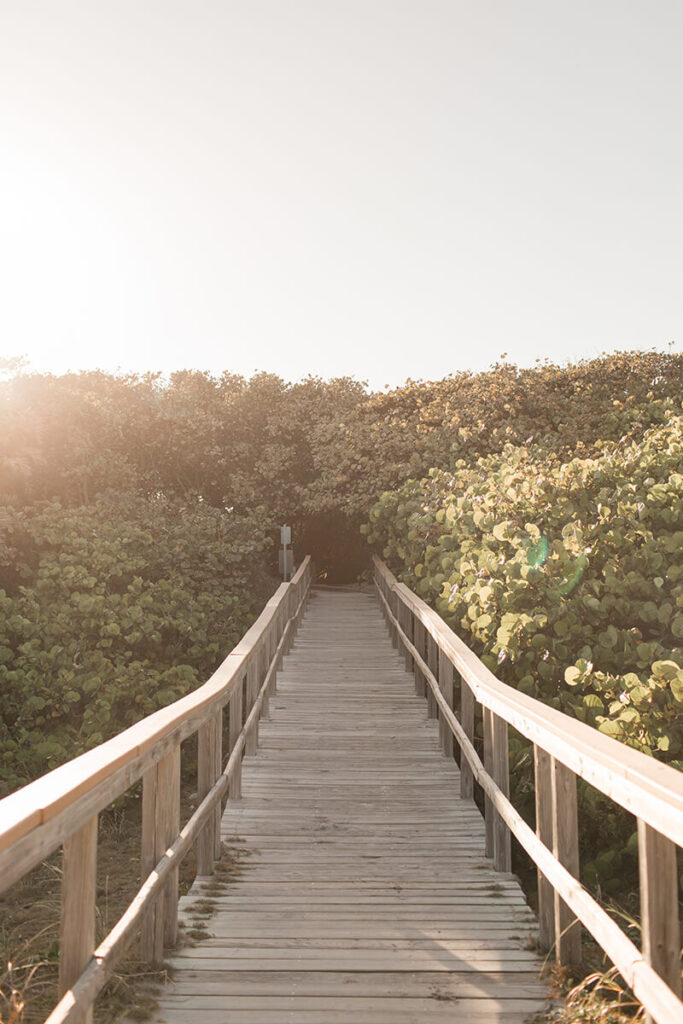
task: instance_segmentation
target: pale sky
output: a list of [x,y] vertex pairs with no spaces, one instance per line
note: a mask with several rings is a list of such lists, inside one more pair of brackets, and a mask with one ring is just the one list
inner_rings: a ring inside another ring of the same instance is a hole
[[503,353],[523,366],[546,357],[560,361],[626,348],[682,349],[683,328],[683,2],[676,0],[130,0],[0,0],[0,356],[26,354],[36,370],[80,369],[273,371],[289,379],[350,374],[376,387],[488,366]]

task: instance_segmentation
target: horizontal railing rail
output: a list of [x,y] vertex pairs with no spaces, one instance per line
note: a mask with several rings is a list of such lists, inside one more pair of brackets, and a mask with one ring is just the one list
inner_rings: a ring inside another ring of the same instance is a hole
[[[61,846],[63,850],[59,980],[60,1001],[47,1019],[50,1024],[90,1024],[93,1003],[126,949],[139,931],[141,958],[151,963],[162,961],[164,947],[174,945],[177,935],[178,866],[191,847],[196,844],[198,876],[210,874],[220,854],[220,819],[224,798],[241,796],[241,757],[256,750],[259,718],[267,712],[277,670],[290,645],[310,592],[312,571],[308,556],[290,582],[281,584],[257,620],[206,683],[174,703],[0,801],[0,891],[6,890]],[[98,814],[142,778],[141,887],[119,921],[95,949],[95,915]],[[198,806],[184,828],[180,827],[180,743],[197,732]],[[223,711],[229,706],[227,763],[222,767]]]
[[[414,672],[417,692],[427,697],[429,716],[438,718],[443,752],[453,757],[454,739],[460,750],[461,796],[472,797],[474,781],[482,788],[485,800],[486,852],[499,870],[511,870],[511,833],[534,861],[538,870],[540,944],[546,952],[554,947],[558,961],[576,966],[581,958],[580,922],[589,930],[657,1024],[678,1024],[682,1021],[677,846],[683,846],[683,774],[502,683],[443,621],[438,614],[393,575],[386,565],[375,555],[374,572],[380,602],[395,643]],[[629,938],[579,882],[577,780],[579,776],[637,817],[641,906],[642,951]],[[534,744],[536,832],[528,826],[509,799],[508,725]],[[475,705],[482,705],[483,763],[475,748]],[[456,672],[459,677],[459,717],[455,714]]]

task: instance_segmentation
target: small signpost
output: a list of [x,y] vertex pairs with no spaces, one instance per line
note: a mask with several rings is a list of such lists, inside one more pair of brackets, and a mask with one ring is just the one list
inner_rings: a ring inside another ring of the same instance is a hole
[[290,580],[293,574],[293,552],[291,548],[291,526],[284,524],[281,528],[281,542],[282,546],[279,553],[279,560],[280,572],[285,582]]

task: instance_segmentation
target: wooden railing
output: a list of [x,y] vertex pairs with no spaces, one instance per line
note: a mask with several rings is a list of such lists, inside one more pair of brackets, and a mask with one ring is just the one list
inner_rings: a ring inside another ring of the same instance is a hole
[[[538,867],[540,940],[545,951],[554,948],[559,962],[570,965],[581,961],[581,921],[606,953],[656,1024],[682,1024],[679,912],[678,907],[677,846],[683,846],[683,774],[500,682],[429,606],[393,576],[381,559],[374,557],[375,580],[381,604],[394,641],[415,673],[416,692],[427,696],[429,716],[438,718],[443,752],[452,757],[454,738],[460,749],[461,795],[472,798],[474,781],[480,785],[485,796],[486,852],[499,870],[510,871],[511,860],[510,838],[513,834]],[[642,952],[579,883],[576,777],[582,778],[637,817],[641,907]],[[509,800],[508,725],[534,744],[536,832],[528,826]],[[476,705],[481,705],[483,732],[483,764],[474,746]]]
[[[92,750],[62,766],[0,801],[0,890],[6,890],[59,847],[63,847],[59,980],[60,1001],[47,1019],[48,1024],[89,1024],[93,1003],[119,959],[139,931],[142,958],[150,962],[161,962],[164,946],[174,945],[177,933],[178,866],[194,843],[197,849],[197,874],[210,874],[220,854],[220,821],[223,798],[240,796],[242,756],[256,751],[259,719],[267,710],[277,671],[303,613],[311,582],[311,563],[308,557],[290,582],[280,586],[252,627],[204,685]],[[95,949],[95,909],[98,813],[142,778],[141,888],[108,936]],[[198,808],[181,830],[180,825],[180,743],[198,732]],[[227,764],[222,764],[223,711],[229,707]]]

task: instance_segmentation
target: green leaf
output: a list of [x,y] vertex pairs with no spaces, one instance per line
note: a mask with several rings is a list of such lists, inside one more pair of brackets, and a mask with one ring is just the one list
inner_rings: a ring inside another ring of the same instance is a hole
[[564,677],[567,684],[571,686],[575,686],[579,684],[581,680],[582,674],[581,670],[575,666],[570,666],[565,670]]

